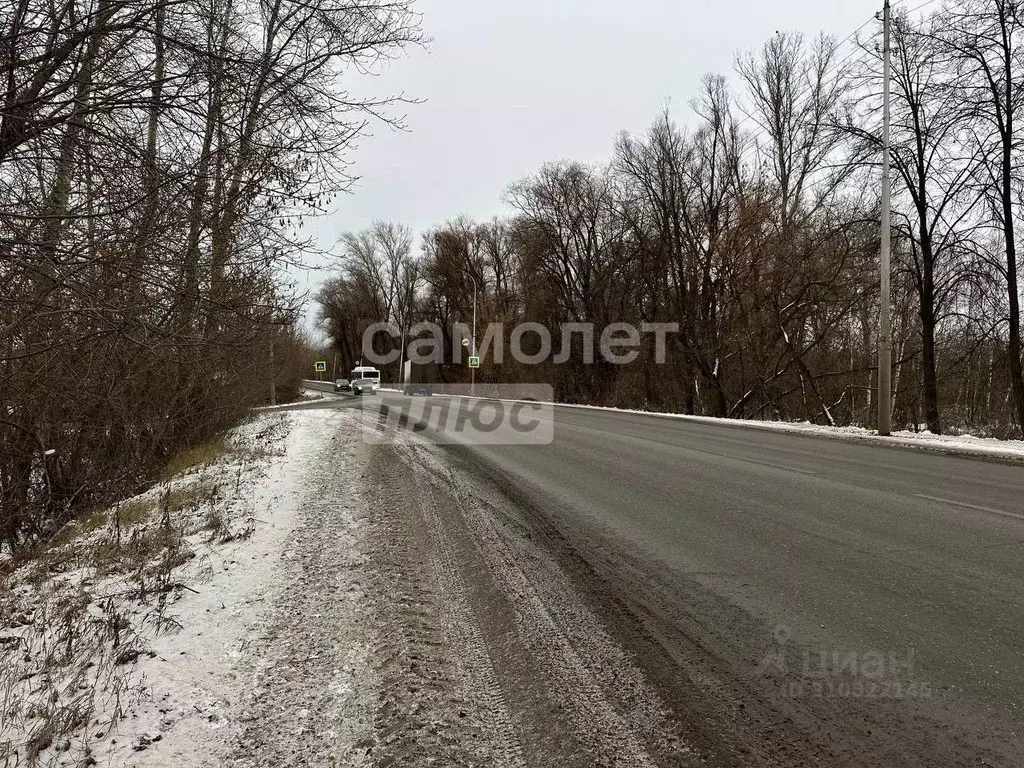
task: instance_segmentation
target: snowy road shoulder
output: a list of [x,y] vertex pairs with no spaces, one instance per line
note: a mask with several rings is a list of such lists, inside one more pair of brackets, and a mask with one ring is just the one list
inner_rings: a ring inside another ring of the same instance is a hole
[[[319,472],[328,456],[344,461],[345,455],[332,451],[332,444],[340,444],[338,413],[311,410],[286,414],[291,426],[283,454],[273,460],[245,498],[236,500],[259,514],[258,528],[251,539],[228,545],[211,554],[208,581],[179,604],[181,632],[159,638],[153,645],[158,656],[143,666],[150,694],[147,706],[134,713],[143,733],[163,733],[161,740],[150,744],[147,754],[124,755],[125,765],[154,766],[224,766],[243,727],[242,704],[252,692],[252,667],[260,657],[260,648],[272,637],[276,607],[295,576],[292,565],[294,538],[303,528],[310,511],[307,489],[311,474]],[[338,461],[333,470],[344,470]],[[276,418],[271,413],[259,418]]]
[[343,464],[347,453],[330,451],[339,443],[340,413],[322,411],[260,413],[229,436],[215,458],[110,509],[92,514],[61,533],[45,551],[25,563],[0,569],[0,763],[52,765],[219,765],[240,725],[237,719],[246,670],[288,577],[289,540],[305,519],[302,513],[308,475],[328,456]]

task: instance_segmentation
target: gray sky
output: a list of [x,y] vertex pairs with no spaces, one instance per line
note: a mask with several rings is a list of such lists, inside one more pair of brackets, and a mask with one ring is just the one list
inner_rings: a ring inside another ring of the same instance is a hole
[[[510,183],[536,171],[546,161],[565,159],[600,162],[610,158],[615,136],[621,131],[642,132],[667,102],[678,121],[688,121],[688,103],[698,92],[701,77],[707,72],[725,73],[737,88],[732,68],[735,52],[759,47],[775,30],[800,31],[811,37],[824,30],[842,39],[870,18],[882,4],[858,0],[732,0],[728,2],[699,2],[683,0],[419,0],[425,31],[433,40],[428,51],[415,50],[373,79],[366,78],[352,89],[378,94],[403,92],[426,102],[408,107],[408,132],[376,128],[353,153],[354,172],[362,177],[352,194],[337,200],[334,211],[311,224],[324,247],[330,247],[342,231],[363,229],[379,218],[404,223],[419,233],[460,213],[483,219],[503,212],[502,193]],[[296,275],[299,285],[313,289],[323,277],[322,271]]]

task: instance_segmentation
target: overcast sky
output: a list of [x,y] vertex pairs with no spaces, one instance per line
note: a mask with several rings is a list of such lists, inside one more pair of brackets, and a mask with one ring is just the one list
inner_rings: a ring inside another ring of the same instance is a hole
[[[698,93],[701,76],[711,71],[732,76],[735,52],[759,47],[775,30],[800,31],[811,37],[824,30],[842,39],[872,17],[882,4],[856,0],[732,0],[728,2],[667,0],[419,0],[424,30],[432,40],[428,51],[415,50],[376,77],[353,88],[379,94],[404,92],[425,102],[408,108],[408,132],[379,128],[361,142],[351,158],[361,179],[351,194],[338,200],[331,214],[311,223],[323,246],[330,247],[342,231],[363,229],[378,219],[401,221],[419,233],[460,213],[483,219],[503,212],[502,193],[509,184],[536,171],[547,160],[605,161],[610,158],[614,139],[620,131],[640,132],[646,129],[666,102],[677,120],[688,121],[688,102]],[[324,273],[298,275],[299,285],[313,290]]]

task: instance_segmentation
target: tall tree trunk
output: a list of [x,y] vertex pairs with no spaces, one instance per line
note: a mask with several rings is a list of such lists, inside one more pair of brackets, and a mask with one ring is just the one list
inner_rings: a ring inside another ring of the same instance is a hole
[[159,131],[159,122],[162,110],[163,86],[165,75],[165,50],[164,33],[166,9],[162,2],[156,9],[153,37],[154,51],[154,69],[152,81],[146,140],[146,152],[144,162],[144,174],[147,200],[143,214],[135,252],[136,265],[149,247],[157,216],[160,198],[160,185],[157,147]]
[[[227,54],[227,36],[230,25],[224,19],[217,19],[213,8],[208,24],[207,41],[215,55],[211,56],[208,72],[209,95],[207,101],[207,112],[189,214],[189,230],[179,278],[180,301],[175,322],[178,333],[187,334],[192,330],[199,301],[200,283],[200,243],[203,230],[206,224],[211,172],[214,167],[212,148],[217,126],[221,119],[221,88],[222,58]],[[225,15],[230,11],[222,10]]]
[[[1014,213],[1012,200],[1014,177],[1013,161],[1014,133],[1014,115],[1012,109],[1008,109],[1002,145],[1002,187],[1001,191],[1005,245],[1009,319],[1008,357],[1013,403],[1018,429],[1024,434],[1024,370],[1021,357],[1020,311],[1016,256]],[[1010,106],[1013,90],[1011,79],[1006,76],[1006,104]]]
[[936,324],[934,270],[931,242],[926,233],[922,240],[922,282],[919,300],[922,335],[922,372],[925,418],[929,431],[935,434],[941,434],[942,430],[939,409],[935,345],[935,328]]

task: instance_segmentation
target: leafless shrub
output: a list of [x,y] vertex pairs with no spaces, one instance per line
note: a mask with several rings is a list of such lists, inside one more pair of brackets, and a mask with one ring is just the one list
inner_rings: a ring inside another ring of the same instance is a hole
[[0,96],[0,553],[9,556],[46,540],[78,515],[145,488],[181,449],[195,450],[281,390],[296,389],[301,373],[294,367],[304,343],[297,325],[299,299],[281,279],[282,267],[310,250],[296,225],[350,185],[345,152],[372,121],[390,121],[390,107],[402,98],[358,98],[342,90],[337,76],[373,67],[422,39],[410,2],[272,0],[268,3],[104,2],[26,0],[0,9],[0,79],[9,85]]

